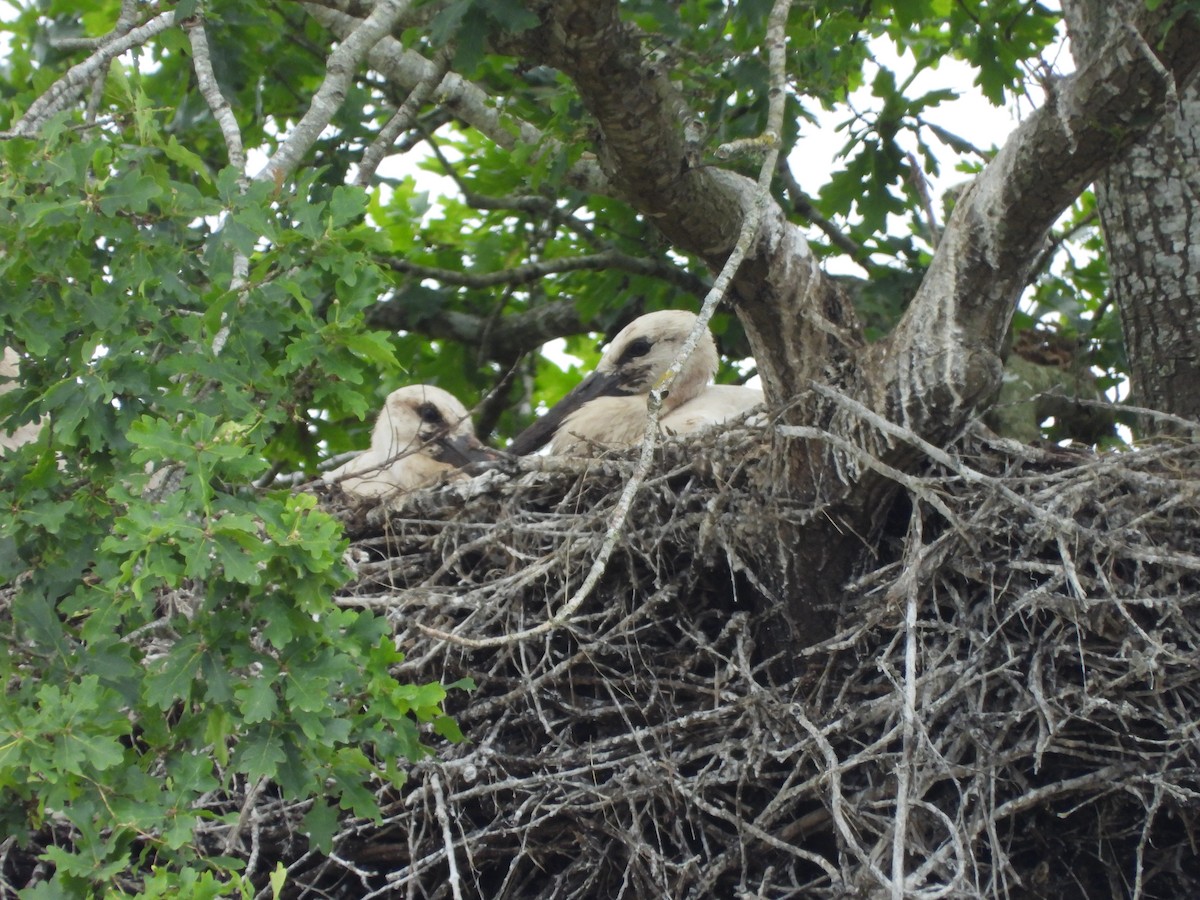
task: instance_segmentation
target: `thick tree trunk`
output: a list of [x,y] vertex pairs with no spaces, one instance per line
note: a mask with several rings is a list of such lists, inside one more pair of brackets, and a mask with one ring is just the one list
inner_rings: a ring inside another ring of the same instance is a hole
[[[1200,194],[1200,86],[1194,78],[1178,89],[1178,104],[1094,183],[1107,248],[1111,297],[1119,312],[1127,346],[1134,403],[1200,421],[1200,215],[1196,215]],[[1080,67],[1095,59],[1121,27],[1136,0],[1070,0],[1065,6],[1073,53]]]

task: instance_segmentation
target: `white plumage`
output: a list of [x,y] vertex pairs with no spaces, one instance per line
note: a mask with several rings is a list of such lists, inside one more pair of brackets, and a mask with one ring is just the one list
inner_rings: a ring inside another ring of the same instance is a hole
[[368,498],[417,489],[450,477],[462,477],[459,469],[470,462],[497,458],[497,454],[477,440],[466,408],[452,394],[431,385],[410,385],[391,392],[374,425],[370,448],[344,465],[325,474],[324,481],[338,485],[348,494]]
[[[589,455],[605,449],[635,447],[644,435],[649,395],[684,344],[695,323],[696,315],[685,311],[661,311],[641,316],[617,334],[592,373],[514,441],[509,451],[518,455],[531,453],[549,441],[553,455]],[[763,392],[745,387],[707,384],[718,368],[718,355],[711,334],[705,331],[665,397],[660,420],[661,430],[674,435],[692,433],[740,416],[763,402]]]

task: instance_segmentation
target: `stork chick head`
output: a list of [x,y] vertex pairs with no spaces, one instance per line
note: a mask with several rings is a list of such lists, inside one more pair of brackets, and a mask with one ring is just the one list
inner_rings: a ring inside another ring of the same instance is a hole
[[498,459],[498,453],[484,446],[476,437],[467,410],[457,398],[442,389],[429,385],[410,385],[391,392],[374,424],[370,449],[326,476],[326,480],[340,484],[347,493],[369,497],[381,496],[398,490],[407,491],[432,484],[472,462]]
[[[696,322],[696,315],[680,310],[665,310],[646,314],[634,320],[615,336],[593,372],[513,441],[509,451],[519,456],[533,452],[550,440],[566,419],[586,404],[598,398],[646,396],[659,382],[683,346]],[[699,394],[718,368],[717,350],[711,335],[706,329],[664,397],[663,412],[668,412]]]

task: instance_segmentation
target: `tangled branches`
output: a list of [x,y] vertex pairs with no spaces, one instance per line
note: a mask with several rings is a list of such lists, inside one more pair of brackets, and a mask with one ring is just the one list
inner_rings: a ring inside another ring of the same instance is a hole
[[838,635],[801,651],[799,673],[782,681],[757,640],[772,608],[756,588],[755,551],[741,540],[747,518],[806,515],[765,504],[754,483],[755,445],[667,448],[633,513],[633,526],[595,595],[567,624],[531,639],[480,649],[428,637],[431,630],[469,638],[523,631],[552,615],[588,566],[630,462],[617,459],[525,475],[480,477],[465,488],[414,494],[387,516],[386,528],[356,541],[360,579],[342,602],[379,609],[393,622],[410,679],[474,677],[480,686],[455,712],[470,740],[418,765],[403,796],[386,797],[384,825],[353,821],[341,833],[334,856],[292,866],[292,881],[346,896],[493,897],[1186,896],[1200,888],[1194,841],[1200,797],[1200,660],[1199,449],[1189,444],[1102,457],[976,438],[950,461],[907,485],[880,558],[851,585]]

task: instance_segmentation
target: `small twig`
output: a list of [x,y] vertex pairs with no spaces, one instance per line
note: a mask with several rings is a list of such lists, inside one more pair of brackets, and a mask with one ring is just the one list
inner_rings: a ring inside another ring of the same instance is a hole
[[452,894],[455,900],[462,900],[461,881],[454,850],[454,842],[440,779],[437,773],[433,772],[430,776],[430,783],[435,799],[435,813],[442,831],[449,871],[449,882]]
[[224,852],[229,855],[234,852],[240,839],[241,834],[254,815],[258,798],[268,781],[265,777],[261,777],[246,792],[238,819],[230,829],[224,841]]
[[1131,768],[1129,764],[1114,764],[1095,769],[1076,777],[1061,780],[1029,791],[1002,804],[994,809],[989,816],[997,822],[1034,807],[1056,796],[1069,796],[1085,787],[1111,786],[1115,789],[1121,775]]
[[263,849],[262,834],[262,810],[256,807],[250,817],[250,849],[246,859],[245,870],[246,874],[253,874],[257,868],[260,855]]
[[[911,776],[916,763],[914,746],[917,729],[916,689],[917,677],[916,669],[917,641],[916,637],[918,593],[915,580],[905,592],[903,705],[902,710],[902,738],[901,757],[896,768],[896,807],[892,846],[891,897],[895,900],[904,900],[906,891],[905,876]],[[918,568],[917,562],[912,557],[919,556],[923,545],[921,505],[914,502],[906,543],[906,557],[905,574]]]
[[434,57],[433,66],[421,79],[365,151],[353,184],[364,188],[370,184],[378,167],[401,134],[412,127],[421,108],[432,95],[449,70],[450,53],[445,48]]
[[704,798],[690,788],[688,782],[676,773],[672,773],[674,789],[708,815],[730,822],[740,830],[752,835],[767,846],[775,848],[804,861],[815,864],[824,870],[831,880],[838,880],[838,870],[819,854],[798,847],[784,841],[733,813],[706,801]]
[[852,854],[876,879],[879,884],[888,890],[892,889],[891,881],[878,867],[862,847],[847,819],[841,784],[841,772],[845,765],[838,758],[832,746],[822,732],[798,707],[793,713],[796,720],[812,739],[824,759],[825,768],[822,773],[829,786],[828,806],[839,835]]
[[949,879],[949,883],[941,887],[924,890],[908,889],[906,896],[914,897],[918,900],[938,900],[945,897],[963,895],[962,882],[966,872],[966,849],[959,829],[954,821],[942,810],[927,801],[917,800],[912,804],[942,822],[950,839],[949,844],[943,844],[936,853],[930,855],[918,869],[911,880],[914,885],[919,885],[937,863],[940,863],[951,850],[957,865],[953,877]]

